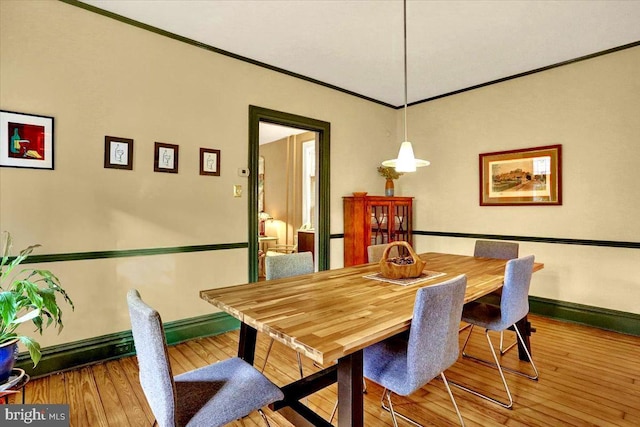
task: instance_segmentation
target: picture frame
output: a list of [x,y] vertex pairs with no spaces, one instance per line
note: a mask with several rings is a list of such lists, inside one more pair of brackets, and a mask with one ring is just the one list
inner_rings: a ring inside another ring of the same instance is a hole
[[127,170],[133,170],[133,151],[134,143],[133,139],[109,136],[105,136],[104,159],[104,168],[120,169]]
[[9,167],[54,170],[54,117],[0,110],[0,167]]
[[178,145],[159,142],[155,142],[154,151],[154,172],[178,173],[179,147]]
[[220,176],[220,166],[221,162],[220,155],[220,150],[204,148],[200,148],[200,170],[199,174],[205,176]]
[[552,205],[562,205],[562,145],[549,145],[529,148],[479,154],[480,206]]

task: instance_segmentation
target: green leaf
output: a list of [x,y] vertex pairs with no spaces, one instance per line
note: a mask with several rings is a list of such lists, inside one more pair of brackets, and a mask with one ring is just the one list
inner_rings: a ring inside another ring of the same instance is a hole
[[0,325],[0,332],[4,332],[3,329],[7,328],[14,320],[17,313],[17,307],[15,295],[11,292],[5,291],[0,293],[0,318],[2,321],[2,325]]
[[41,349],[39,344],[35,341],[28,337],[20,336],[19,339],[25,346],[29,352],[31,358],[34,364],[34,368],[38,364],[41,358]]

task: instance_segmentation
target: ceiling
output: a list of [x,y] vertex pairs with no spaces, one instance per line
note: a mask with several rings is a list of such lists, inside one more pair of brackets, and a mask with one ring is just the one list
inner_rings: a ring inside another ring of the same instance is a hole
[[[202,0],[83,0],[88,4],[243,57],[393,106],[401,106],[404,102],[403,60],[403,3],[399,0],[246,0],[224,1]],[[423,1],[409,0],[407,6],[408,104],[469,88],[640,41],[640,0],[509,1],[479,0]]]

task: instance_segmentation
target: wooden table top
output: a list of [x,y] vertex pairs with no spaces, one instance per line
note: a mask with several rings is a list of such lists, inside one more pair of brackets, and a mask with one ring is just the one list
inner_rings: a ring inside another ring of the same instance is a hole
[[[435,253],[424,253],[419,257],[426,261],[426,270],[447,273],[442,276],[420,283],[404,286],[362,277],[379,271],[378,263],[368,264],[280,279],[201,291],[200,297],[253,328],[268,335],[321,364],[326,364],[408,329],[411,321],[416,291],[422,287],[437,284],[461,274],[467,275],[466,303],[501,288],[504,274],[505,260]],[[544,264],[536,263],[533,271],[542,270]]]

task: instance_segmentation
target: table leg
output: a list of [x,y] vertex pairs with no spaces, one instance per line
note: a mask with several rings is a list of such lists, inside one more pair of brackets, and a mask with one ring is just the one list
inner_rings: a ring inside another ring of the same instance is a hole
[[356,352],[339,359],[338,364],[338,427],[347,427],[364,426],[363,419],[363,406],[364,402],[363,397],[363,351],[360,350]]
[[254,360],[257,335],[257,330],[249,326],[242,322],[240,329],[238,352],[238,356],[253,366]]
[[[532,331],[531,324],[528,320],[527,315],[520,320],[516,324],[521,334],[527,350],[532,356],[531,349],[530,337]],[[518,351],[519,359],[523,361],[529,361],[528,357],[524,348],[521,342],[517,339]]]

